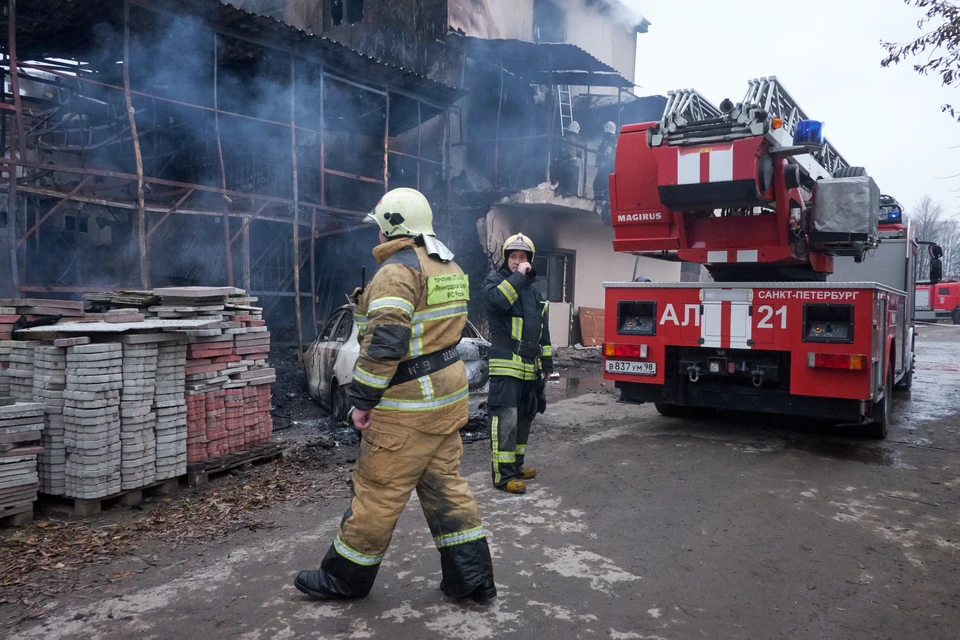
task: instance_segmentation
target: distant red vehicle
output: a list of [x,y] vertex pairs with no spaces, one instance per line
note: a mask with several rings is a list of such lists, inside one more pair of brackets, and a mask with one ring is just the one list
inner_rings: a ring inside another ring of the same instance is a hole
[[956,325],[960,325],[960,282],[942,282],[935,285],[924,284],[916,286],[916,298],[917,320],[922,321],[935,322],[944,320],[951,321]]

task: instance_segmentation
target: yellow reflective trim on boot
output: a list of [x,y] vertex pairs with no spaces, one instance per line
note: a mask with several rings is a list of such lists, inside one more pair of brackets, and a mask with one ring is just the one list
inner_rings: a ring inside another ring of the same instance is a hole
[[334,547],[338,554],[351,561],[362,566],[373,566],[378,564],[382,561],[383,555],[376,556],[362,553],[354,549],[343,543],[338,534],[334,542]]
[[485,532],[483,526],[479,526],[461,532],[435,537],[436,544],[438,549],[466,543],[481,539],[485,537]]

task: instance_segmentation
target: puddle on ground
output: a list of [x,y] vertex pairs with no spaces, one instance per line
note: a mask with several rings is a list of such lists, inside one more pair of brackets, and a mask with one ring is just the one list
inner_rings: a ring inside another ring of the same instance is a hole
[[792,443],[792,449],[803,451],[808,453],[833,459],[853,461],[872,466],[878,466],[902,469],[916,469],[904,463],[900,451],[879,446],[869,446],[861,440],[855,440],[850,442],[829,440],[800,440]]

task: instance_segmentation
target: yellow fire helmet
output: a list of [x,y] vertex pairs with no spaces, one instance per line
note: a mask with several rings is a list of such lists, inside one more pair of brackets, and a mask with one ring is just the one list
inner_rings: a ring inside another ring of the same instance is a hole
[[512,251],[524,251],[528,253],[531,263],[534,259],[535,255],[535,246],[533,240],[521,233],[508,237],[503,246],[502,255],[503,262],[506,263],[507,258]]
[[364,222],[377,224],[387,238],[427,236],[435,238],[432,209],[426,197],[417,190],[409,188],[397,188],[386,193],[381,199],[373,211],[365,218]]

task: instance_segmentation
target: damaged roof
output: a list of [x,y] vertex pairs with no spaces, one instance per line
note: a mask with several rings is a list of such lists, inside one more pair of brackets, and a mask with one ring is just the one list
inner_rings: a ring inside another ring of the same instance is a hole
[[492,40],[462,35],[468,56],[481,62],[498,66],[502,63],[505,70],[532,83],[585,86],[601,86],[627,88],[633,87],[634,83],[623,76],[617,70],[575,45],[567,43],[535,43],[518,40]]
[[[130,5],[151,11],[197,19],[218,33],[253,42],[266,47],[289,52],[321,64],[330,72],[357,78],[370,85],[413,94],[441,105],[453,104],[462,94],[460,90],[397,66],[384,63],[325,37],[309,33],[274,18],[260,15],[214,0],[131,0]],[[95,50],[100,38],[96,27],[104,22],[120,28],[123,23],[123,3],[103,0],[23,0],[16,6],[18,58],[77,58]],[[134,26],[142,26],[134,20]]]

